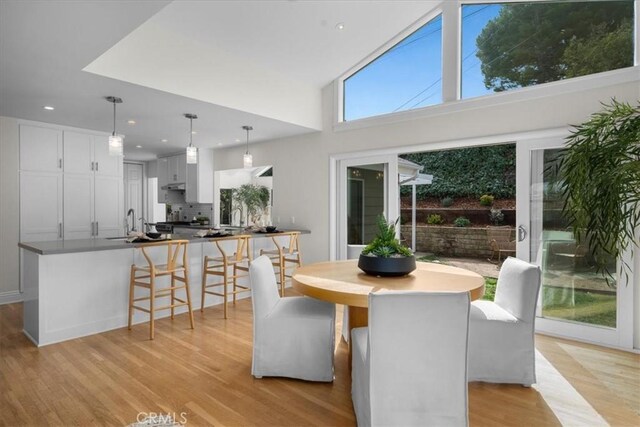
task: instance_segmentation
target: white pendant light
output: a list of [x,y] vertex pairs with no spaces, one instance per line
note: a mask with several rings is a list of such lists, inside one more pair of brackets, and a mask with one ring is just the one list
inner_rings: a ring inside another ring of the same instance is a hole
[[198,152],[197,147],[194,147],[192,143],[193,135],[193,119],[197,119],[199,117],[195,114],[188,113],[183,115],[190,120],[190,141],[189,145],[186,149],[186,160],[187,164],[197,164]]
[[245,131],[246,129],[247,137],[246,148],[246,152],[243,156],[243,162],[244,168],[251,168],[253,164],[253,158],[251,154],[249,152],[249,131],[253,130],[253,126],[246,125],[242,127]]
[[123,143],[124,135],[120,135],[116,134],[116,105],[123,102],[121,98],[112,96],[109,96],[105,98],[109,102],[113,103],[113,131],[108,140],[109,151],[109,155],[114,156],[123,156]]

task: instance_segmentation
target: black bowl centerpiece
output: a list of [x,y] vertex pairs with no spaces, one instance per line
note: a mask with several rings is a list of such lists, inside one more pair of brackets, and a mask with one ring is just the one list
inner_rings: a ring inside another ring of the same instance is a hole
[[271,233],[276,231],[277,227],[272,225],[268,226],[265,227],[266,232]]
[[396,237],[396,233],[395,228],[400,218],[394,222],[387,222],[383,215],[379,215],[377,222],[379,230],[375,238],[363,250],[359,258],[358,267],[367,274],[378,276],[404,276],[416,269],[415,257],[410,249],[402,245]]
[[151,239],[157,239],[161,237],[161,233],[157,232],[147,232],[146,235]]

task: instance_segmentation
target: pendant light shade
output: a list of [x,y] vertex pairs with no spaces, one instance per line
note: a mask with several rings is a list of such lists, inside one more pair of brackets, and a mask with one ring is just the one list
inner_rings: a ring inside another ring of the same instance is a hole
[[188,113],[183,115],[190,120],[190,141],[188,146],[186,149],[186,160],[187,164],[197,164],[198,158],[198,151],[197,147],[194,147],[192,143],[193,135],[193,120],[199,117],[195,114]]
[[243,156],[243,162],[244,168],[251,168],[253,164],[253,157],[249,152],[249,132],[254,129],[253,128],[252,126],[246,125],[242,127],[246,132],[247,134],[246,150],[245,154]]
[[113,131],[108,140],[109,154],[111,156],[123,156],[123,143],[124,135],[118,135],[116,132],[116,105],[123,102],[121,98],[112,96],[105,97],[108,102],[113,103]]

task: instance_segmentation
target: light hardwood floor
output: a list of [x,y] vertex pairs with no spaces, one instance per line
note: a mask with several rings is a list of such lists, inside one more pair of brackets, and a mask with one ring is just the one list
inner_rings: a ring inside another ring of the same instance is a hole
[[[186,314],[157,321],[155,341],[148,340],[148,324],[136,325],[131,332],[125,328],[38,349],[22,335],[22,305],[18,304],[0,306],[0,425],[18,426],[23,425],[106,425],[123,426],[135,422],[140,412],[175,413],[178,420],[183,411],[189,425],[243,426],[254,425],[288,426],[315,425],[338,426],[355,424],[350,395],[350,381],[347,369],[347,348],[343,341],[337,344],[335,381],[331,384],[315,383],[275,378],[255,379],[250,375],[252,336],[251,303],[244,299],[229,309],[229,320],[223,320],[221,306],[195,313],[196,329],[191,331]],[[472,383],[469,387],[469,412],[471,426],[516,426],[593,425],[602,424],[640,426],[640,356],[559,339],[536,336],[539,351],[538,384],[529,389],[518,386]]]

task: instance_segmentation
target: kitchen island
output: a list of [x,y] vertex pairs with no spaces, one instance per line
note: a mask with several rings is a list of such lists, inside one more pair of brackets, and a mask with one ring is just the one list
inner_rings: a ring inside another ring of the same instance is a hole
[[[22,259],[21,268],[21,280],[24,293],[24,320],[23,331],[38,347],[127,326],[130,265],[147,265],[136,243],[128,243],[123,239],[90,239],[24,243],[20,243]],[[202,260],[205,255],[219,256],[217,248],[209,239],[197,237],[192,234],[184,235],[173,234],[170,238],[189,240],[188,251],[189,277],[193,308],[199,310],[201,301]],[[235,231],[234,234],[252,234],[252,257],[258,256],[261,249],[274,247],[269,234]],[[154,262],[161,263],[166,262],[166,248],[160,247],[147,250]],[[147,322],[149,318],[147,313],[135,312],[133,323]],[[223,298],[207,295],[206,306],[221,304]],[[169,316],[168,310],[156,313],[156,318]],[[162,278],[159,283],[164,287],[169,278]],[[179,307],[175,313],[186,312],[186,307]],[[247,278],[241,278],[238,284],[247,284]],[[136,296],[142,296],[143,289],[137,290]],[[297,230],[304,234],[310,234],[305,230]],[[250,296],[245,293],[238,298]],[[214,316],[222,313],[211,312]]]

